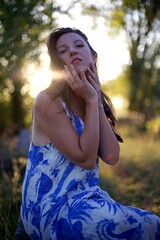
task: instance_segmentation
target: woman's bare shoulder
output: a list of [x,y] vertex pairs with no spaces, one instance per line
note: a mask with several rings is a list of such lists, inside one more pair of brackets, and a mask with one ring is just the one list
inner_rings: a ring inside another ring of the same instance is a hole
[[43,91],[39,93],[35,99],[34,104],[34,109],[42,112],[50,111],[52,108],[52,111],[57,112],[59,112],[63,110],[63,106],[61,100],[61,98],[59,97],[55,97],[57,98],[52,99],[51,95],[50,95],[45,91]]
[[47,92],[43,91],[44,92],[39,93],[35,99],[33,111],[33,115],[32,140],[36,145],[44,145],[49,143],[50,141],[51,143],[50,136],[51,131],[50,126],[52,126],[52,127],[53,132],[56,126],[57,129],[57,124],[52,124],[58,121],[57,119],[59,115],[59,114],[56,113],[63,112],[64,110],[61,102],[61,98],[59,97],[52,99],[52,95],[51,97]]

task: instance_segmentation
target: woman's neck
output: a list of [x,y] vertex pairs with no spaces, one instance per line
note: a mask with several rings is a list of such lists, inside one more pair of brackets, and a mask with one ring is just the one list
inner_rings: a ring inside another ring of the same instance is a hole
[[70,101],[69,99],[71,110],[75,113],[83,120],[84,120],[85,116],[85,110],[86,106],[84,101],[83,98],[82,98],[76,94],[72,91],[70,94]]

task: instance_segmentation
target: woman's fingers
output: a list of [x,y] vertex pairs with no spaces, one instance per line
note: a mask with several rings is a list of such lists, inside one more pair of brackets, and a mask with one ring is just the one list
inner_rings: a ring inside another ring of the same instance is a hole
[[87,81],[86,75],[82,68],[80,66],[77,74],[77,71],[74,66],[75,65],[70,64],[69,66],[66,65],[64,66],[65,78],[66,81],[73,90],[76,91],[82,90],[82,88],[88,88],[90,84],[94,87],[94,88],[98,93],[98,87],[99,87],[95,80],[96,76],[90,69],[89,79]]
[[74,69],[76,68],[72,65],[68,65],[70,66],[64,66],[65,79],[68,84],[74,92],[83,98],[86,102],[89,101],[94,98],[94,99],[98,97],[97,93],[95,89],[92,85],[88,79],[87,81],[86,74],[80,66],[79,69]]
[[92,62],[91,61],[90,66],[92,71],[96,76],[97,74],[97,72],[96,65]]
[[88,79],[91,85],[93,86],[97,93],[99,98],[99,102],[101,102],[101,86],[99,81],[99,77],[98,76],[96,67],[94,63],[90,63],[90,67],[88,69]]
[[70,63],[69,69],[74,80],[74,81],[77,80],[77,73],[73,65],[71,64]]
[[64,73],[66,82],[70,85],[74,80],[68,67],[69,66],[64,65]]
[[87,79],[85,74],[81,67],[79,67],[79,69],[80,81],[84,83],[84,84],[87,83]]
[[73,83],[80,84],[81,86],[82,81],[85,82],[83,81],[87,81],[86,77],[81,67],[79,67],[78,72],[80,73],[78,74],[76,69],[75,69],[74,65],[70,64],[69,67],[67,65],[63,66],[65,67],[66,77],[69,79],[67,79],[69,83]]
[[94,63],[90,63],[90,67],[88,67],[88,72],[91,77],[92,77],[97,84],[97,85],[101,85],[100,84],[98,76],[96,67]]
[[81,76],[78,75],[76,70],[72,64],[68,66],[66,65],[64,66],[65,78],[65,79],[68,84],[74,91],[79,88],[82,87],[84,80],[83,78],[81,81],[81,77],[82,75],[84,79],[84,75],[82,73]]
[[91,84],[97,92],[97,94],[100,90],[100,86],[98,85],[97,84],[94,79],[93,79],[91,75],[90,74],[88,78],[90,79],[88,79]]

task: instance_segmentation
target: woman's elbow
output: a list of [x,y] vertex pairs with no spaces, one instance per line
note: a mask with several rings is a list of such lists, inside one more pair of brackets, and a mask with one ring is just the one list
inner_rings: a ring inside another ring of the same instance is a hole
[[81,161],[79,165],[83,168],[87,170],[92,170],[96,168],[96,159],[98,159],[93,157],[91,158],[87,158],[83,161]]
[[108,164],[112,166],[116,164],[119,160],[120,154],[119,153],[119,149],[118,151],[110,153],[109,153],[101,159],[103,160],[103,161]]
[[110,165],[112,166],[116,164],[119,160],[119,154],[118,156],[114,156],[107,159],[106,162]]

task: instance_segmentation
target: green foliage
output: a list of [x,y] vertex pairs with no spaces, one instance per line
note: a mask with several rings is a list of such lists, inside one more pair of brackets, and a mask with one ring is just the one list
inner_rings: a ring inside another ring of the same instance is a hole
[[[160,5],[159,1],[137,1],[139,0],[130,1],[122,0],[124,1],[114,1],[115,9],[113,13],[118,10],[121,10],[124,14],[123,20],[117,17],[117,21],[125,31],[127,35],[130,45],[130,55],[132,63],[130,67],[130,91],[129,100],[130,104],[129,106],[130,110],[141,112],[144,114],[146,119],[152,115],[152,118],[157,111],[154,107],[157,101],[159,102],[159,96],[156,92],[156,89],[159,89],[159,72],[157,64],[157,59],[159,59],[159,52],[160,42],[158,37],[158,27],[160,23],[159,17],[160,11]],[[118,2],[121,2],[121,4],[118,5]]]
[[[28,94],[24,95],[21,94],[23,87],[27,81],[27,77],[24,73],[23,68],[28,64],[33,61],[39,65],[39,58],[41,51],[41,47],[45,42],[46,37],[48,33],[52,28],[57,26],[55,13],[62,11],[56,1],[44,0],[46,1],[38,0],[28,1],[24,0],[18,1],[6,1],[0,0],[0,69],[0,98],[5,100],[2,102],[3,108],[6,108],[4,113],[6,119],[10,119],[18,128],[25,124],[26,107],[25,104],[26,98],[28,98]],[[7,127],[7,120],[5,124],[0,118],[0,130],[2,131],[4,128],[4,123]],[[13,86],[11,92],[8,86],[5,82],[9,80],[11,85]],[[6,90],[8,91],[8,96],[6,101]],[[9,110],[9,112],[7,108],[11,109]],[[4,103],[7,101],[7,104]]]
[[0,132],[2,132],[2,131],[5,127],[5,126],[10,124],[11,123],[10,118],[7,117],[10,116],[10,110],[8,101],[5,101],[1,99],[0,104],[0,112],[4,114],[1,114],[0,127]]
[[156,139],[160,137],[160,118],[159,116],[151,120],[146,123],[146,126],[148,133],[151,137]]
[[82,12],[84,15],[88,15],[97,16],[99,12],[99,11],[96,6],[92,4],[88,6],[86,6],[86,5],[82,3]]
[[1,17],[1,44],[0,52],[3,57],[1,60],[1,65],[7,67],[7,70],[10,71],[17,65],[21,67],[23,63],[26,59],[24,58],[31,58],[36,60],[39,55],[40,51],[39,44],[44,40],[45,34],[49,27],[53,27],[53,19],[52,15],[55,10],[54,5],[46,1],[26,1],[1,1],[0,17]]
[[115,9],[113,12],[112,10],[112,14],[110,24],[111,29],[110,29],[109,33],[111,34],[115,33],[115,31],[114,30],[116,29],[116,35],[118,30],[119,31],[120,31],[124,23],[122,22],[124,22],[125,12],[123,11],[119,8],[120,9]]
[[112,85],[110,87],[112,90],[112,94],[113,96],[120,95],[127,99],[129,98],[130,90],[129,72],[127,68],[126,71],[125,71],[114,80],[112,81]]

